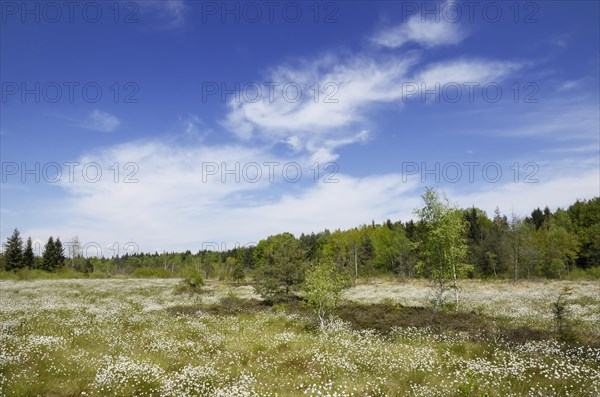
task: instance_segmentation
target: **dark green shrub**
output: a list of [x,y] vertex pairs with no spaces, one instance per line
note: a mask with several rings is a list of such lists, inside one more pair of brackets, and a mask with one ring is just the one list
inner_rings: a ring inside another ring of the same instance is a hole
[[202,272],[196,269],[187,269],[183,275],[183,281],[188,287],[199,289],[204,286],[204,280],[202,274]]

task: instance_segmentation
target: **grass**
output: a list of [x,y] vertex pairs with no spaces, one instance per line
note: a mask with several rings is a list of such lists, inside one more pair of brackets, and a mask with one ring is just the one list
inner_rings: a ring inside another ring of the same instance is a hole
[[[347,299],[326,329],[319,329],[312,310],[301,301],[269,306],[255,296],[250,286],[208,282],[201,295],[175,292],[178,279],[73,279],[69,280],[0,281],[0,395],[11,396],[275,396],[484,396],[560,395],[587,396],[600,395],[600,349],[594,338],[595,327],[589,325],[600,308],[600,285],[596,282],[535,283],[514,287],[506,283],[465,282],[459,310],[434,314],[428,305],[427,284],[422,282],[395,284],[390,281],[358,286],[347,292]],[[555,339],[551,310],[552,301],[566,284],[571,288],[569,315],[579,341],[566,343]]]

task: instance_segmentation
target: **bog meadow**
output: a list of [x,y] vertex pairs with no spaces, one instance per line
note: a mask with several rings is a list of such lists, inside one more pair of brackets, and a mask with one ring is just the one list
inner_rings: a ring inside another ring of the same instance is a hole
[[[423,206],[415,211],[418,221],[365,225],[356,228],[294,237],[288,233],[272,236],[255,245],[222,252],[143,254],[109,258],[87,258],[80,255],[78,246],[50,238],[41,257],[29,254],[30,242],[23,244],[17,230],[5,245],[0,293],[0,392],[6,396],[520,396],[600,396],[600,288],[598,261],[599,199],[575,203],[566,210],[550,211],[534,210],[529,218],[509,220],[498,212],[492,220],[475,208],[463,210],[452,207],[439,192],[429,188],[423,196]],[[24,265],[30,256],[34,264]]]

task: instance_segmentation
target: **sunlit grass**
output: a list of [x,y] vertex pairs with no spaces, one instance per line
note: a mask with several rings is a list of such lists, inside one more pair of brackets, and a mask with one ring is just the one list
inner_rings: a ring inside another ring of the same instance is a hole
[[[559,395],[592,396],[600,394],[600,348],[583,344],[567,345],[550,338],[522,343],[492,335],[478,336],[441,327],[395,327],[379,332],[338,320],[321,331],[309,310],[297,310],[292,306],[267,307],[246,299],[256,299],[251,287],[209,283],[203,296],[175,293],[176,280],[112,280],[69,280],[3,281],[0,285],[0,395],[13,396],[51,395],[56,396],[294,396],[298,395],[349,396],[482,396]],[[541,327],[548,332],[552,330],[551,299],[555,299],[565,282],[531,284],[514,287],[508,283],[469,282],[464,284],[460,310],[470,313],[471,318],[486,317],[485,326],[493,327],[496,320],[504,325]],[[347,292],[347,298],[360,302],[424,306],[429,302],[427,283],[394,284],[388,283],[357,286]],[[593,339],[590,315],[599,315],[600,289],[598,282],[568,283],[574,292],[571,298],[571,320],[578,333]],[[369,310],[367,304],[359,310]]]

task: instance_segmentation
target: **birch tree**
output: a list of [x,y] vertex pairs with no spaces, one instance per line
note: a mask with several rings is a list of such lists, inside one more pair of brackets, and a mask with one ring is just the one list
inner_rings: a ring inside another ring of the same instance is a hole
[[420,270],[434,282],[435,288],[435,300],[434,311],[437,312],[442,302],[444,293],[449,290],[453,290],[456,304],[458,306],[458,279],[464,277],[471,268],[465,262],[467,247],[465,237],[466,225],[461,213],[458,209],[450,205],[444,194],[442,198],[434,188],[427,188],[423,196],[424,206],[414,211],[424,226],[425,230],[422,240],[419,244],[423,260],[418,265]]

